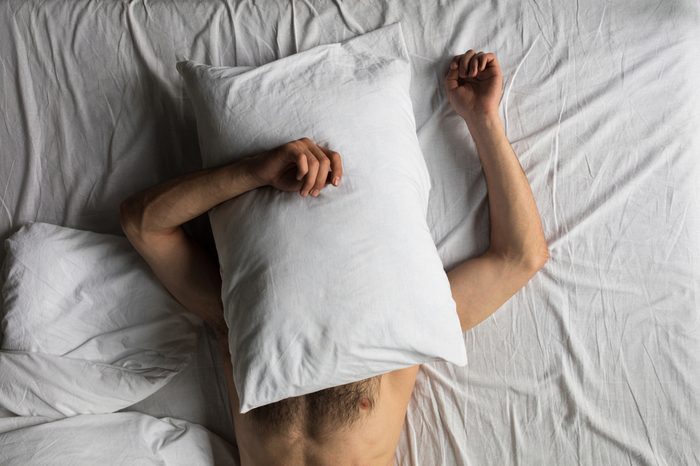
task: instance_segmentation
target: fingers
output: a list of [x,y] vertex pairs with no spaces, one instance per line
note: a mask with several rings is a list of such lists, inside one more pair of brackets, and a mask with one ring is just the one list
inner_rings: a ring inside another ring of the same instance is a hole
[[448,72],[445,78],[445,86],[448,91],[453,91],[459,87],[458,76],[459,56],[456,56],[451,60]]
[[343,172],[342,163],[341,158],[339,153],[323,147],[321,148],[329,159],[331,164],[332,184],[337,187],[340,183]]
[[470,67],[472,59],[476,54],[475,50],[470,49],[460,57],[458,66],[459,74],[459,78],[467,78],[470,74]]
[[479,71],[480,61],[484,54],[483,52],[477,52],[471,56],[466,66],[465,77],[472,78],[476,78]]
[[485,53],[481,52],[480,52],[475,55],[471,61],[470,66],[470,77],[472,77],[476,78],[477,75],[480,71],[480,62]]
[[487,60],[488,54],[480,53],[478,57],[478,70],[479,72],[484,70],[487,63]]
[[313,187],[315,183],[319,168],[319,163],[315,156],[314,156],[307,150],[303,153],[306,157],[308,166],[308,170],[302,183],[302,186],[300,190],[301,197],[306,197],[309,193]]
[[446,78],[446,86],[449,91],[458,87],[458,78],[468,78],[477,79],[478,74],[490,67],[497,66],[496,55],[492,53],[478,52],[471,49],[461,55],[454,56],[450,63],[448,72]]
[[476,79],[488,78],[500,72],[497,59],[494,53],[486,53],[479,57],[478,75]]
[[305,151],[297,151],[293,153],[295,161],[297,168],[297,173],[296,178],[299,182],[309,170],[307,159],[307,155]]
[[312,196],[317,197],[320,193],[321,189],[326,185],[330,168],[330,160],[322,150],[315,144],[311,143],[309,146],[310,151],[319,162],[318,169],[315,181],[312,187],[311,194]]
[[303,180],[300,192],[301,197],[306,197],[309,193],[316,198],[328,182],[329,175],[332,175],[332,182],[335,186],[339,186],[343,173],[343,169],[340,154],[329,149],[319,146],[309,138],[303,138],[293,142],[296,148],[297,180]]

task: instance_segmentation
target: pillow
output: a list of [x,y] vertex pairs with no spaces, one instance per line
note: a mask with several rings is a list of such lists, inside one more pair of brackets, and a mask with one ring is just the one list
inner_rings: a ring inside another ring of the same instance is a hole
[[58,417],[83,413],[105,413],[125,408],[149,396],[164,385],[188,363],[195,348],[199,319],[185,310],[163,287],[124,237],[88,232],[42,223],[27,224],[5,241],[6,256],[3,269],[3,311],[0,322],[2,337],[0,356],[3,378],[13,383],[0,383],[0,405],[20,415],[40,415]]
[[340,187],[327,186],[316,199],[265,187],[245,193],[210,210],[209,216],[221,266],[222,294],[241,413],[262,405],[367,378],[401,368],[437,360],[466,365],[466,350],[450,287],[426,221],[430,179],[418,142],[409,91],[410,63],[399,22],[343,42],[320,46],[258,67],[215,67],[187,61],[177,63],[195,112],[204,167],[220,166],[306,136],[341,153],[345,173]]

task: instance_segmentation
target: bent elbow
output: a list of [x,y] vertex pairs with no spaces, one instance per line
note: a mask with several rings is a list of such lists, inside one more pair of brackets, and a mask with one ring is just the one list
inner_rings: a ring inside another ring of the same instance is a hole
[[120,213],[120,225],[127,238],[136,238],[140,233],[140,218],[141,216],[132,199],[128,198],[120,203],[119,209]]
[[533,274],[542,269],[550,258],[549,252],[546,243],[542,248],[533,253],[526,256],[523,261],[525,267],[533,273]]

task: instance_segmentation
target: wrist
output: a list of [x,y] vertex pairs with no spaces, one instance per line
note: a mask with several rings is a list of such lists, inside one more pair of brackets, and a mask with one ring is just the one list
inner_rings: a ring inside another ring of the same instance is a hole
[[256,189],[263,186],[266,186],[270,182],[261,178],[258,174],[255,168],[255,163],[254,156],[241,159],[226,167],[227,171],[228,185],[231,186],[238,186],[245,192]]
[[496,109],[492,111],[478,112],[474,112],[462,117],[471,132],[478,131],[485,129],[491,130],[503,127],[502,121]]

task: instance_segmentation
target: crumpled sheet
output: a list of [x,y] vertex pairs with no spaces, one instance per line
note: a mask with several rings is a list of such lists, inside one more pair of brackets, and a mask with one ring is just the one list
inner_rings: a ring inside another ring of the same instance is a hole
[[[51,2],[5,0],[0,6],[0,233],[4,239],[22,223],[35,220],[118,234],[118,203],[130,193],[200,166],[194,119],[174,64],[185,58],[217,65],[259,65],[319,44],[335,42],[401,20],[413,64],[412,94],[418,130],[432,182],[428,222],[446,268],[483,251],[488,243],[488,203],[479,161],[467,129],[446,103],[441,81],[451,56],[471,48],[496,51],[506,78],[501,110],[509,137],[533,188],[552,258],[533,280],[488,320],[465,335],[470,365],[462,369],[438,363],[422,367],[397,451],[397,465],[563,464],[695,465],[700,459],[700,195],[700,93],[696,82],[700,44],[700,4],[690,0],[674,2],[484,2],[456,1],[438,6],[430,2],[396,0],[352,5],[341,1],[217,1]],[[178,403],[200,403],[205,391],[182,379],[185,388],[169,390],[167,401],[177,418]],[[201,220],[187,227],[200,238],[211,241]],[[216,370],[204,361],[193,373]]]
[[227,442],[201,426],[185,421],[169,418],[158,419],[142,413],[130,412],[128,413],[92,414],[79,415],[57,420],[43,417],[13,417],[0,419],[0,444],[2,448],[0,458],[4,466],[42,465],[47,466],[91,466],[102,464],[131,466],[136,465],[221,465],[234,464],[236,456],[235,448]]

